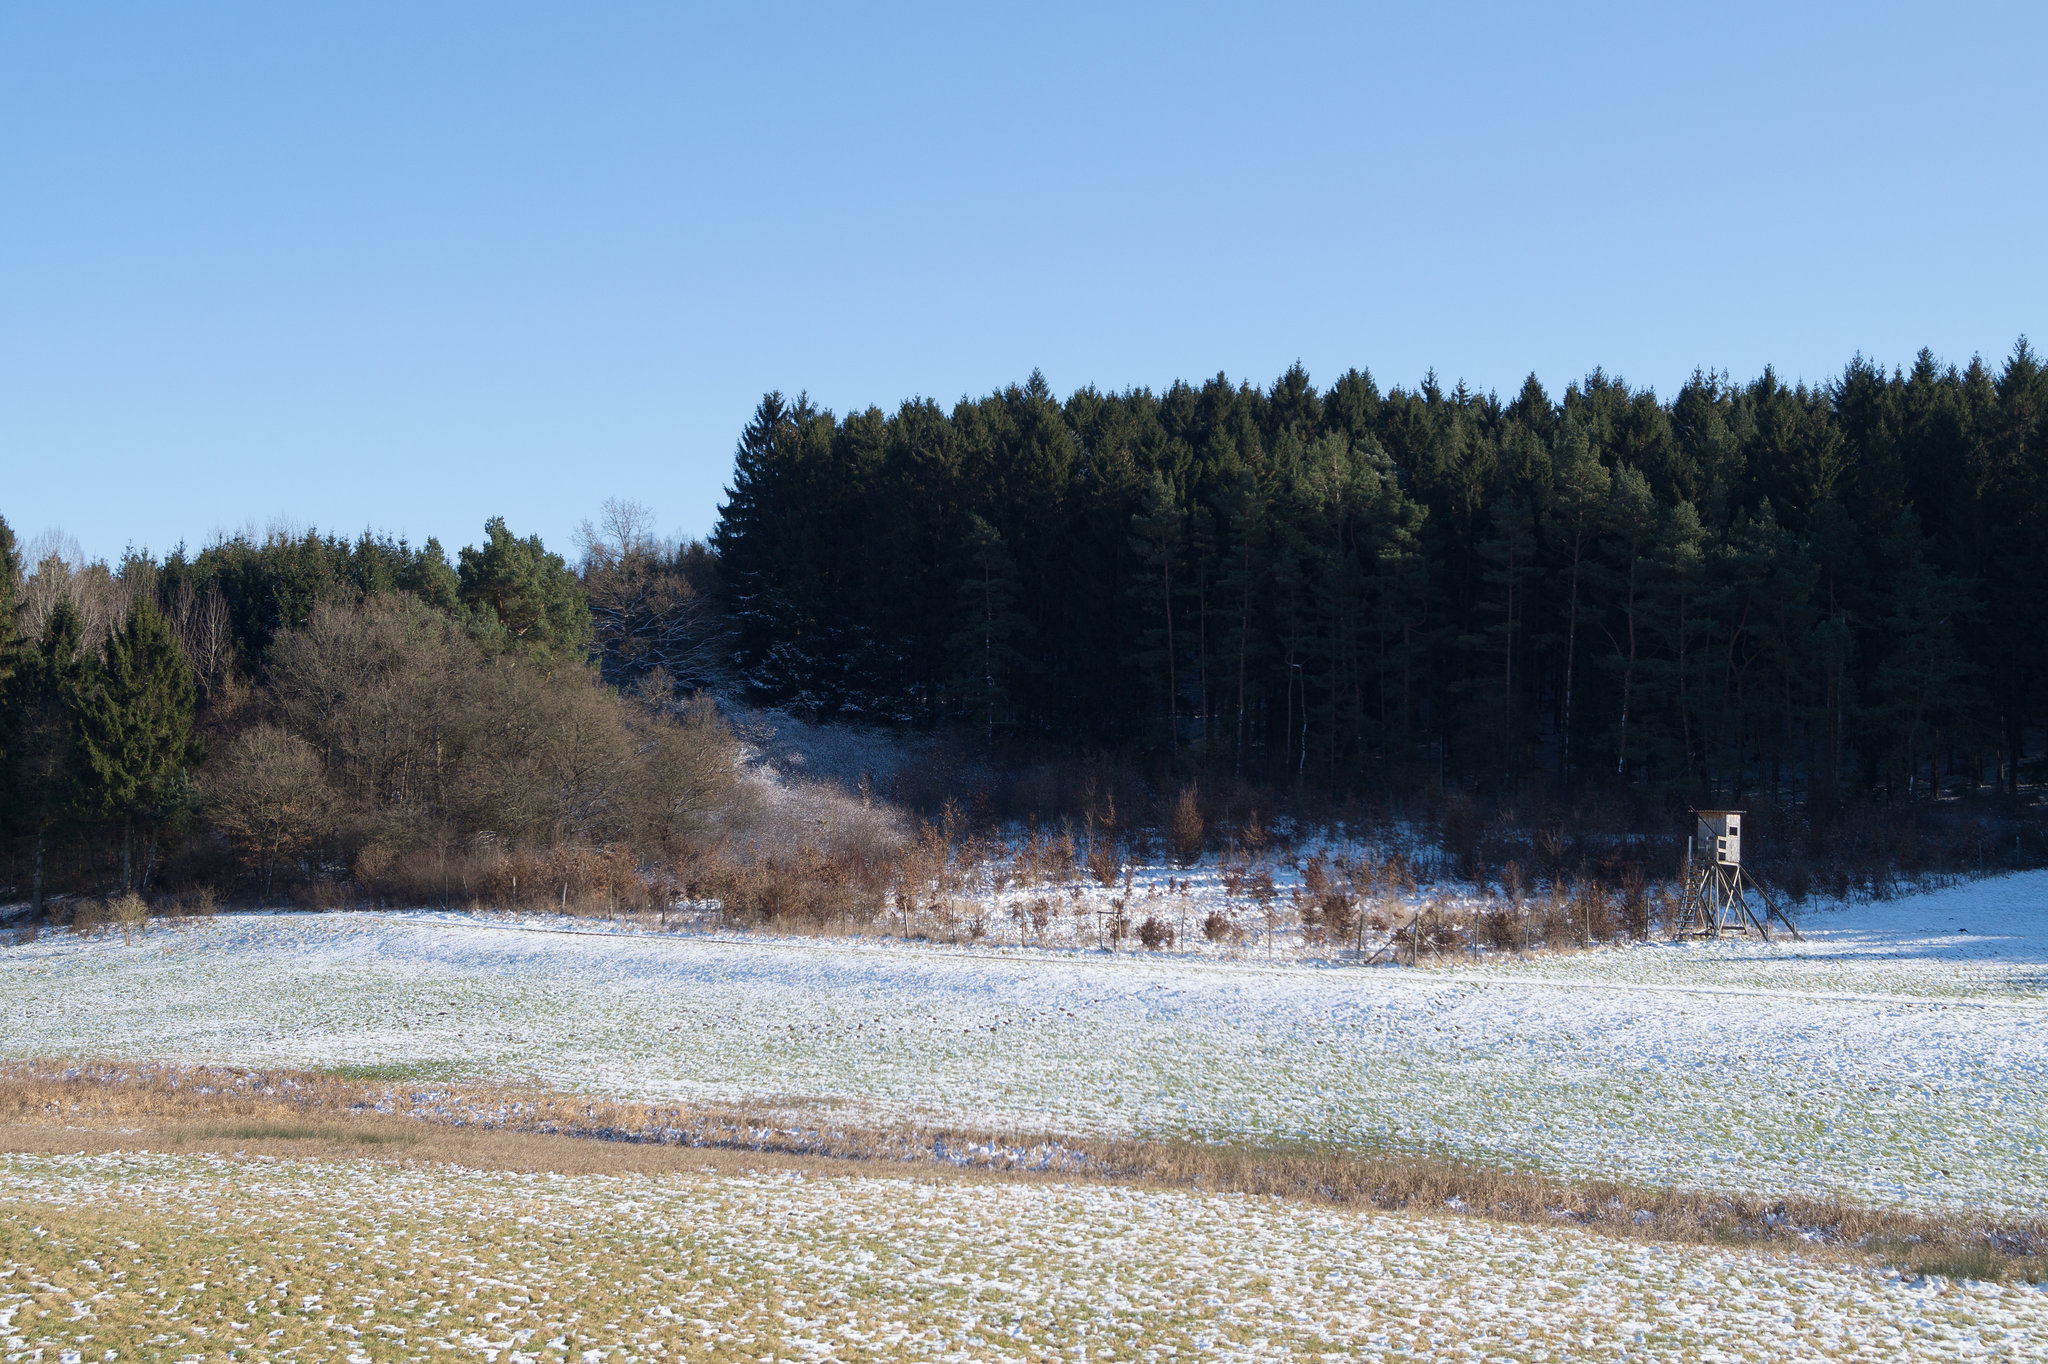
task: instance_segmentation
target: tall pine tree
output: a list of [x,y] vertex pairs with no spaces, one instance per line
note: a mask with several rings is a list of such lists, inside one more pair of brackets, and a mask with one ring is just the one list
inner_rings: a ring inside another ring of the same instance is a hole
[[156,829],[183,798],[188,768],[198,757],[193,734],[195,687],[192,671],[156,605],[146,600],[138,604],[122,627],[109,638],[95,685],[79,699],[79,752],[100,813],[118,822],[122,836],[122,890],[133,886],[134,826],[140,822],[148,835],[152,857],[145,858],[145,882],[152,861]]

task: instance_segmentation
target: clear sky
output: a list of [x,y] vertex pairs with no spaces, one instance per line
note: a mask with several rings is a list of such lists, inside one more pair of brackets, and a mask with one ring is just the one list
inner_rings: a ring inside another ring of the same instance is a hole
[[835,410],[983,393],[1042,369],[1057,392],[1227,374],[1266,383],[1298,357],[1322,383],[1355,364],[1389,385],[1439,375],[1509,392],[1533,369],[1555,391],[1597,365],[1668,394],[1697,366],[1826,381],[1856,352],[1903,364],[1923,345],[1958,363],[2048,331],[2048,148],[2043,105],[2048,6],[2012,5],[821,6],[17,3],[0,7],[0,512],[24,535],[61,526],[97,555],[279,523],[473,541],[493,513],[560,546],[607,495],[640,499],[676,532],[709,530],[741,425],[765,389],[804,390]]

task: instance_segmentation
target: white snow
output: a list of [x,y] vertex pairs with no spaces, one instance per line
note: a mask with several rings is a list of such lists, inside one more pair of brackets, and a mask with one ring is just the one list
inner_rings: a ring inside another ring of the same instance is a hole
[[[208,1354],[290,1343],[298,1354],[349,1346],[388,1355],[524,1360],[607,1357],[1049,1359],[1053,1358],[1382,1359],[2027,1359],[2048,1348],[2048,1293],[2031,1287],[1924,1279],[1790,1255],[1618,1241],[1573,1231],[1323,1209],[1277,1200],[1094,1187],[804,1177],[792,1174],[613,1176],[494,1173],[427,1165],[117,1153],[97,1156],[0,1156],[0,1205],[17,1225],[76,1214],[107,1221],[119,1268],[32,1239],[0,1268],[0,1314],[33,1301],[46,1314],[35,1322],[0,1320],[8,1357],[52,1357],[85,1323],[95,1350],[124,1339]],[[168,1252],[116,1240],[143,1219],[182,1236]]]
[[2034,1212],[2048,1203],[2048,873],[2025,873],[1805,918],[1808,942],[1665,945],[1414,970],[1157,955],[916,947],[863,940],[603,933],[587,921],[424,914],[229,916],[191,928],[154,927],[134,943],[59,937],[0,951],[0,1022],[6,1054],[309,1066],[391,1064],[624,1097],[831,1103],[868,1120],[921,1119],[1039,1134],[1151,1136],[1434,1152],[1562,1174],[1761,1193],[1836,1195],[1876,1204]]

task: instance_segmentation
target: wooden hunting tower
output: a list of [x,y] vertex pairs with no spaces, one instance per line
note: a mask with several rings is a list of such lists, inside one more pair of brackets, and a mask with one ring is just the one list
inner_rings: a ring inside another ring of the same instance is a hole
[[[1697,830],[1689,842],[1685,890],[1673,932],[1673,937],[1718,937],[1724,932],[1746,933],[1753,930],[1768,941],[1771,936],[1769,921],[1774,916],[1797,941],[1800,935],[1759,884],[1745,874],[1742,857],[1742,828],[1746,811],[1737,810],[1696,810]],[[1749,901],[1753,893],[1764,910],[1760,915]]]
[[1743,811],[1696,811],[1698,821],[1697,846],[1703,852],[1711,849],[1714,865],[1739,868],[1741,864],[1740,852]]

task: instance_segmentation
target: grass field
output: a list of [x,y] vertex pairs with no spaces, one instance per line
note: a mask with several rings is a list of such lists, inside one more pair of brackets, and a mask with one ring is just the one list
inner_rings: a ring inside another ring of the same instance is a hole
[[869,942],[588,932],[592,924],[425,915],[230,916],[186,928],[156,927],[135,942],[54,936],[0,953],[0,1021],[8,1054],[337,1067],[387,1076],[504,1078],[605,1096],[800,1105],[872,1124],[937,1119],[986,1130],[1423,1153],[1557,1175],[1912,1207],[2034,1213],[2048,1200],[2048,878],[2031,873],[1808,918],[1807,944],[1661,946],[1398,971],[1137,954],[946,950]]
[[1633,1244],[1572,1231],[1325,1210],[1279,1200],[1105,1188],[821,1176],[803,1171],[589,1175],[503,1172],[373,1160],[110,1153],[0,1156],[0,1343],[9,1359],[287,1358],[384,1359],[869,1359],[1482,1358],[1495,1360],[2037,1358],[2048,1343],[2048,1293],[2032,1288],[1903,1278],[1864,1266],[1711,1248]]

